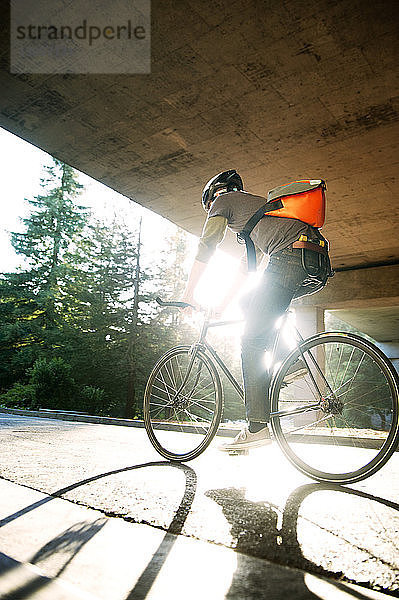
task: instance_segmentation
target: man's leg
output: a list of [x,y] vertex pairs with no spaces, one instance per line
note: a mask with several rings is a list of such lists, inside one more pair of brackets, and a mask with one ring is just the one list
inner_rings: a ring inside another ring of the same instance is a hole
[[307,277],[302,265],[300,249],[287,248],[273,255],[258,287],[248,296],[244,299],[243,308],[246,319],[246,324],[242,342],[242,365],[244,384],[244,396],[247,418],[249,422],[249,429],[244,430],[229,444],[224,444],[220,449],[229,451],[242,450],[263,445],[270,442],[270,436],[267,426],[270,416],[270,408],[269,387],[273,373],[267,369],[265,352],[273,349],[276,333],[276,322],[289,306],[292,299],[297,296],[301,285]]
[[246,412],[251,431],[259,430],[270,419],[270,400],[268,396],[268,391],[272,376],[272,369],[267,369],[265,351],[272,351],[276,335],[276,323],[279,317],[285,312],[306,276],[302,266],[300,251],[289,248],[273,255],[258,287],[252,293],[246,303],[246,324],[242,342],[242,364]]
[[267,274],[263,282],[254,295],[248,308],[248,316],[242,342],[242,365],[246,413],[251,432],[259,431],[270,420],[270,406],[268,391],[272,376],[272,365],[266,365],[266,351],[272,351],[276,335],[276,322],[289,306],[294,294],[294,290],[282,286],[272,274]]
[[238,451],[265,445],[272,442],[267,425],[270,418],[270,404],[268,394],[269,387],[273,371],[267,367],[265,351],[273,348],[276,332],[275,323],[284,312],[291,302],[295,291],[282,287],[271,274],[266,272],[259,286],[249,299],[245,310],[246,316],[246,323],[245,330],[242,340],[242,350],[241,354],[244,385],[244,397],[247,419],[249,427],[241,431],[231,443],[223,444],[219,449],[227,451]]
[[272,370],[267,368],[265,351],[273,349],[276,333],[276,321],[285,312],[306,276],[302,266],[300,252],[291,248],[277,253],[272,257],[259,285],[244,301],[244,310],[246,318],[246,324],[242,342],[242,365],[244,384],[244,397],[249,428],[241,431],[231,443],[224,444],[219,448],[226,451],[238,451],[265,445],[271,441],[267,424],[270,418],[270,410],[269,387],[272,376]]

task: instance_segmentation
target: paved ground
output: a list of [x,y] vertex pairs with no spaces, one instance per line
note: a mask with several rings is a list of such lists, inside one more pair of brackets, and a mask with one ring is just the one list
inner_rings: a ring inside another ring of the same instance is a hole
[[[161,460],[149,444],[144,430],[121,427],[27,418],[0,414],[0,437],[2,452],[0,474],[4,479],[0,492],[2,499],[0,539],[4,553],[22,563],[44,564],[46,568],[40,577],[48,574],[47,563],[54,560],[63,577],[72,572],[78,556],[81,562],[89,549],[101,547],[100,540],[111,527],[143,528],[154,537],[149,549],[132,555],[131,563],[137,571],[128,587],[134,594],[95,596],[105,598],[154,597],[160,577],[160,563],[165,576],[180,564],[179,589],[183,590],[182,573],[194,575],[181,557],[194,556],[199,589],[203,589],[212,564],[218,566],[220,592],[212,597],[246,598],[283,597],[271,594],[270,582],[276,579],[296,586],[295,594],[285,593],[294,598],[328,598],[331,590],[324,593],[310,588],[323,582],[318,576],[355,582],[399,596],[399,457],[398,452],[381,471],[364,482],[348,487],[330,487],[311,482],[290,466],[276,446],[254,450],[246,457],[229,457],[211,447],[198,459],[186,465],[174,465]],[[38,530],[38,522],[55,503],[85,511],[79,504],[97,511],[89,519],[52,517],[52,526],[32,541],[27,532]],[[178,558],[166,568],[165,561],[172,547]],[[147,580],[145,595],[137,590],[143,574]],[[314,576],[305,580],[303,570]],[[281,571],[286,566],[300,571]],[[5,488],[10,481],[20,485]],[[64,548],[64,566],[59,548]],[[36,549],[33,555],[28,538]],[[19,571],[15,566],[7,573]],[[281,584],[271,588],[282,590]]]

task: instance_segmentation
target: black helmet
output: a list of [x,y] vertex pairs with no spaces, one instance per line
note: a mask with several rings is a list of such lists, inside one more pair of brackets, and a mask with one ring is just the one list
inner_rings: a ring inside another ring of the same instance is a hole
[[235,169],[222,172],[210,179],[203,189],[202,198],[202,203],[205,210],[208,210],[209,204],[213,199],[215,193],[218,189],[227,188],[228,191],[239,190],[243,190],[243,183],[241,178]]

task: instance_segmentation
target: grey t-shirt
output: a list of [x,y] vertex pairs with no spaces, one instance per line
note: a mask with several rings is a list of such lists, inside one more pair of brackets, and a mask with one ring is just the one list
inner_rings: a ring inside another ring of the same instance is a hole
[[[254,228],[251,234],[251,237],[256,246],[263,252],[270,255],[287,247],[299,238],[301,234],[312,236],[312,227],[305,223],[296,219],[287,218],[265,215]],[[222,216],[226,218],[228,226],[234,233],[240,232],[247,222],[258,209],[266,203],[266,198],[241,191],[223,193],[216,198],[212,205],[208,215],[208,220],[215,216]]]

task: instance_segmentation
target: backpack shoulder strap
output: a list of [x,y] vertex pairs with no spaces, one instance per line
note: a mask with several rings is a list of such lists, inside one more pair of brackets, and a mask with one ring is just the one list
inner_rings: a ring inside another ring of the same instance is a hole
[[251,232],[260,220],[264,217],[266,213],[282,208],[282,202],[278,200],[276,201],[267,203],[260,207],[247,222],[242,230],[237,235],[237,240],[241,243],[245,242],[247,253],[247,257],[248,271],[256,271],[256,254],[254,244],[250,236]]

